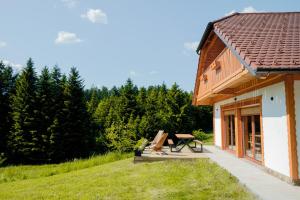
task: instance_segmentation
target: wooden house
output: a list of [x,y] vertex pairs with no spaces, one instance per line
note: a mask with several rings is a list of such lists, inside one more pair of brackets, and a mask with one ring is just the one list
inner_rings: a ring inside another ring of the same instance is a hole
[[300,12],[295,12],[283,13],[235,13],[215,21],[208,23],[197,50],[199,61],[194,91],[193,105],[213,105],[214,145],[233,154],[239,158],[246,158],[262,166],[267,170],[283,179],[299,183],[300,171],[300,50]]

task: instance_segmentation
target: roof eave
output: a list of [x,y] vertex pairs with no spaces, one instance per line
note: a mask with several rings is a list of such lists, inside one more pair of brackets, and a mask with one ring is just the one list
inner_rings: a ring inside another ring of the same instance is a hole
[[202,48],[210,33],[213,29],[213,25],[218,22],[233,16],[236,15],[241,14],[237,12],[236,12],[232,14],[224,17],[217,20],[212,21],[208,23],[204,32],[201,39],[199,44],[196,50],[196,52],[199,56],[199,52]]

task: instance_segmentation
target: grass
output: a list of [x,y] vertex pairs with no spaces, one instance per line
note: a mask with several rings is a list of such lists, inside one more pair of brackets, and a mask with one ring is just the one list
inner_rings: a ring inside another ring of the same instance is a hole
[[124,153],[112,152],[105,155],[95,156],[88,159],[80,159],[72,161],[59,164],[37,165],[27,165],[13,166],[0,168],[0,183],[10,182],[15,181],[27,179],[32,179],[36,178],[47,177],[55,175],[69,172],[96,166],[131,157],[133,153]]
[[[32,172],[26,174],[31,174],[36,170],[41,175],[29,177],[25,180],[9,179],[12,180],[0,183],[0,199],[176,199],[211,199],[230,200],[234,199],[245,200],[254,198],[244,187],[239,184],[237,180],[226,171],[215,164],[206,159],[191,161],[170,161],[147,163],[134,164],[131,158],[118,161],[104,163],[98,162],[99,165],[88,164],[83,167],[75,167],[66,172],[57,168],[60,173],[50,176],[45,171],[53,168],[50,166],[32,166]],[[75,161],[78,162],[89,162],[93,163],[93,159],[102,159],[97,157],[86,161]],[[72,165],[72,163],[65,163],[60,165],[65,169],[65,165]],[[19,170],[18,167],[13,168],[18,171],[26,166],[21,166]],[[28,166],[27,171],[28,172],[30,166]],[[128,157],[126,153],[124,157]]]

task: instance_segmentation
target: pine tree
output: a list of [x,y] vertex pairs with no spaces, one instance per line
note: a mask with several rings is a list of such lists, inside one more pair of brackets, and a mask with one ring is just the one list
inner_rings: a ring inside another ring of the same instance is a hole
[[12,120],[10,115],[11,109],[9,101],[10,97],[14,91],[15,87],[15,80],[16,76],[13,75],[13,71],[11,67],[9,66],[5,66],[1,61],[0,63],[0,154],[2,153],[6,153],[7,155],[7,137],[11,126]]
[[78,72],[75,68],[72,68],[66,86],[65,91],[66,100],[65,98],[66,114],[65,118],[66,122],[65,126],[64,143],[64,150],[67,158],[71,158],[83,156],[87,155],[93,142],[93,136],[91,132],[90,116],[88,114],[84,97],[83,84]]
[[32,59],[29,59],[25,68],[17,79],[16,82],[16,91],[12,98],[12,114],[13,122],[12,129],[10,133],[8,144],[11,152],[11,158],[14,162],[23,163],[35,163],[40,162],[42,157],[41,152],[41,137],[38,132],[37,127],[38,129],[37,120],[38,114],[37,108],[36,85],[37,80],[33,65]]
[[120,96],[122,104],[121,103],[122,108],[122,112],[120,114],[122,115],[125,122],[126,123],[127,123],[131,115],[136,115],[137,107],[136,97],[138,93],[138,89],[137,86],[133,85],[132,80],[130,79],[128,79],[125,85],[121,87],[121,96]]
[[38,116],[39,114],[38,121],[38,131],[42,138],[41,145],[42,145],[43,161],[45,162],[49,162],[50,160],[48,153],[50,145],[50,135],[51,137],[50,127],[54,119],[54,117],[56,110],[54,110],[55,103],[53,98],[53,94],[55,90],[51,76],[47,67],[45,67],[42,71],[37,84],[37,92],[39,111]]
[[50,162],[56,162],[54,163],[61,161],[65,159],[64,144],[64,137],[65,129],[66,121],[65,123],[66,108],[64,102],[65,98],[64,91],[67,82],[66,77],[64,74],[62,77],[60,70],[56,65],[53,69],[51,74],[52,86],[53,92],[52,90],[53,107],[54,115],[52,119],[52,122],[48,130],[49,130],[50,135],[49,142],[48,157],[50,160]]
[[89,114],[93,116],[95,112],[95,111],[97,108],[99,102],[97,96],[97,90],[93,90],[91,96],[90,100],[87,102],[87,106],[88,112],[91,113]]

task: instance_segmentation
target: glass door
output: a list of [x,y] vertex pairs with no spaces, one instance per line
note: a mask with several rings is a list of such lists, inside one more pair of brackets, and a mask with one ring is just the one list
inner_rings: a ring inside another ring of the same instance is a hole
[[236,150],[235,133],[235,115],[231,114],[230,115],[226,115],[225,117],[226,127],[225,125],[226,131],[226,148],[231,149],[229,150],[234,150],[234,151]]
[[242,116],[242,122],[243,140],[244,152],[245,156],[252,158],[258,161],[262,161],[262,154],[261,135],[261,131],[260,116],[259,114],[256,114],[252,115]]

